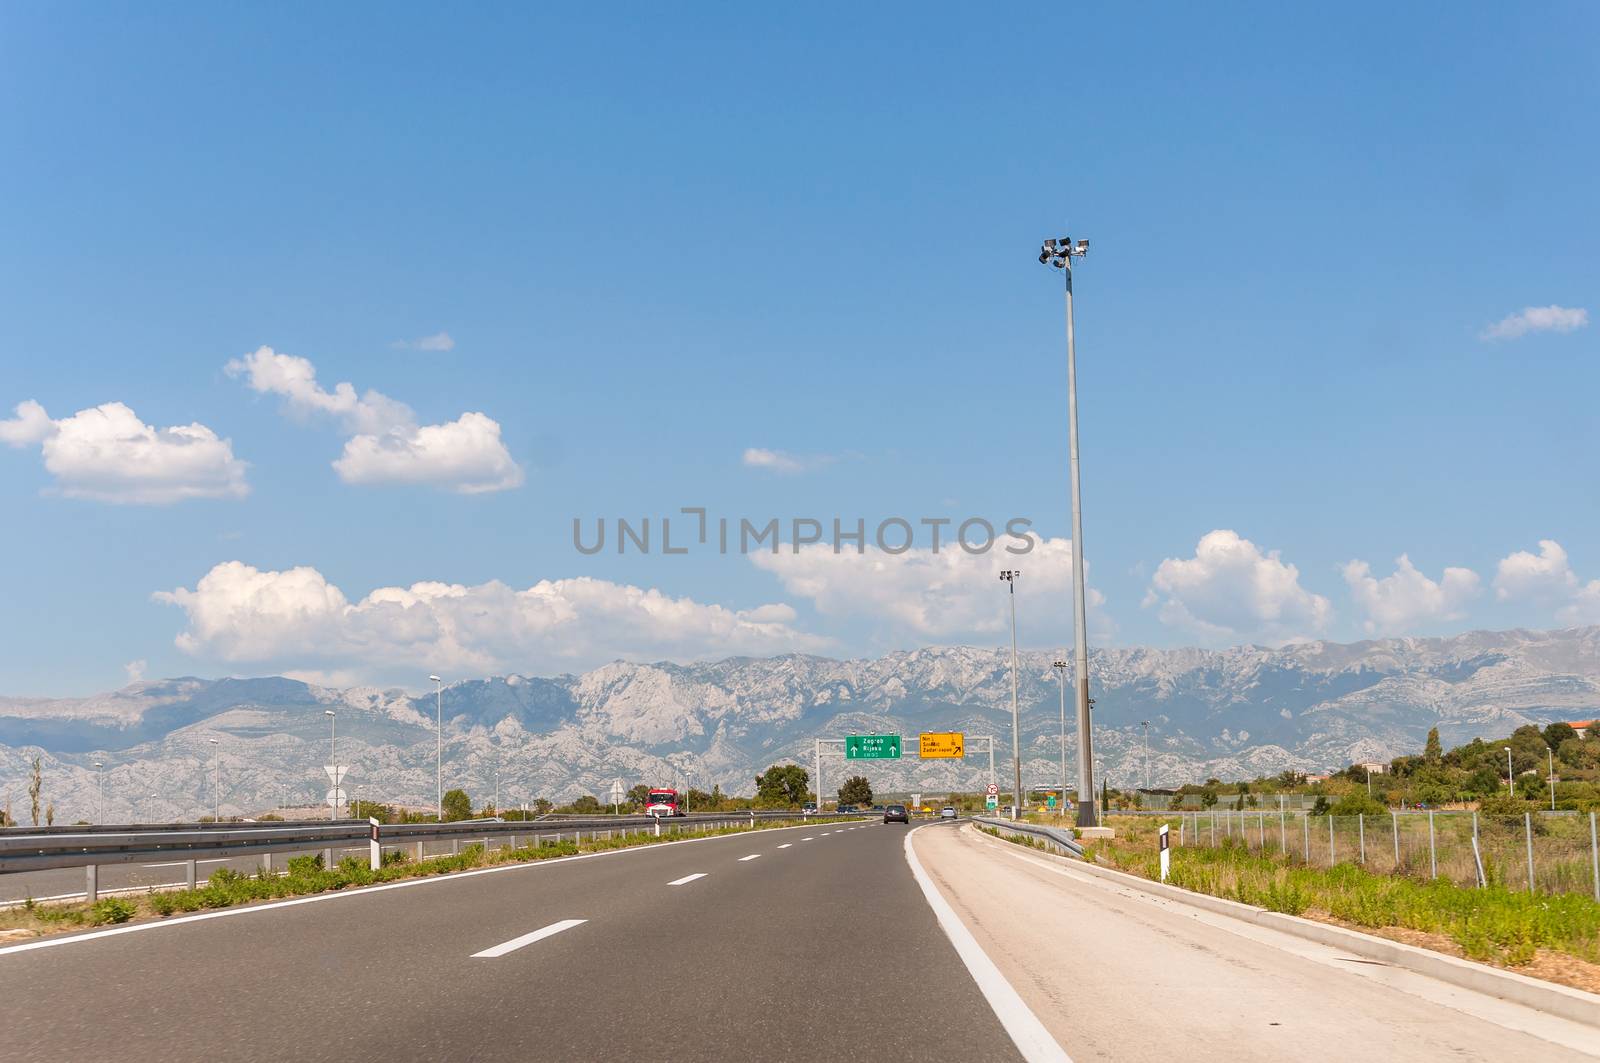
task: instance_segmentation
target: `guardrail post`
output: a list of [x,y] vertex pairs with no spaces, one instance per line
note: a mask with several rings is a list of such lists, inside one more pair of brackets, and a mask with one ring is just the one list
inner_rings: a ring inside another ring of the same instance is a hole
[[452,838],[451,842],[452,846],[452,855],[460,855],[460,843],[459,838]]
[[185,862],[185,874],[186,888],[193,890],[196,886],[197,876],[197,862],[192,859]]
[[330,847],[323,850],[323,861],[325,869],[332,869],[334,865],[334,850]]
[[261,854],[260,868],[267,874],[271,875],[273,871],[272,860],[272,855],[270,852]]
[[1525,812],[1525,831],[1528,877],[1528,890],[1530,894],[1535,892],[1535,879],[1533,849],[1532,843],[1531,812]]
[[424,860],[424,842],[420,840],[415,843],[415,857],[416,861],[420,862]]
[[91,864],[86,866],[86,879],[85,898],[87,903],[93,903],[98,900],[97,869],[96,865]]

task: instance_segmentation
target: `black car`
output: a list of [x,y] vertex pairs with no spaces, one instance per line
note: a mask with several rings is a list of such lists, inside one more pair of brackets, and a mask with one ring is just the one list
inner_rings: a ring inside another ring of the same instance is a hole
[[885,807],[883,814],[883,822],[888,823],[892,822],[909,823],[909,813],[904,805],[895,804]]

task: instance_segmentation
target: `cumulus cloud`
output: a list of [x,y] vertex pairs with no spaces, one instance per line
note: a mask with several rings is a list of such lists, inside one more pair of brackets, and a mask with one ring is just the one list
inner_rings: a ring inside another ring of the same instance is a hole
[[1501,601],[1526,601],[1541,606],[1554,608],[1556,617],[1560,622],[1574,624],[1600,623],[1600,578],[1583,584],[1571,567],[1566,550],[1555,540],[1540,540],[1538,554],[1518,550],[1500,560],[1494,582],[1496,598]]
[[282,396],[289,413],[299,416],[325,415],[335,418],[351,436],[333,467],[344,482],[355,484],[425,484],[464,493],[484,493],[517,487],[524,482],[523,470],[511,457],[502,440],[500,424],[481,412],[466,412],[454,422],[419,426],[409,406],[374,390],[359,394],[351,383],[340,382],[329,392],[318,383],[314,365],[307,359],[277,352],[266,346],[226,364],[228,374],[243,377],[253,391]]
[[[974,554],[950,544],[936,552],[925,547],[896,554],[870,547],[860,553],[851,547],[837,552],[827,543],[750,554],[753,563],[776,576],[787,592],[809,600],[824,616],[864,618],[877,624],[880,639],[897,644],[931,641],[985,641],[1009,639],[1010,617],[1004,586],[997,578],[1002,568],[1022,571],[1016,586],[1020,635],[1024,642],[1038,644],[1040,632],[1071,635],[1071,540],[1030,536],[1034,548],[1025,555],[1009,554],[1000,544],[987,553]],[[1090,587],[1087,605],[1097,613],[1104,604],[1104,596]],[[1098,627],[1097,638],[1106,635],[1108,620],[1091,612],[1091,627]]]
[[142,658],[125,663],[124,667],[128,682],[135,683],[142,681],[147,669],[147,662]]
[[1155,572],[1143,605],[1158,607],[1161,621],[1187,629],[1213,642],[1246,637],[1277,644],[1312,637],[1324,629],[1333,616],[1329,600],[1300,586],[1297,566],[1283,562],[1277,550],[1263,553],[1255,544],[1230,530],[1214,530],[1201,538],[1192,559],[1164,559]]
[[1416,569],[1404,553],[1397,559],[1395,573],[1381,579],[1374,577],[1367,562],[1352,560],[1343,567],[1343,575],[1355,601],[1368,616],[1363,625],[1368,633],[1405,633],[1420,624],[1464,618],[1466,603],[1480,593],[1480,579],[1476,573],[1466,568],[1447,567],[1437,583]]
[[834,462],[836,458],[831,455],[795,455],[783,451],[760,448],[747,448],[742,454],[742,462],[746,467],[755,468],[786,474],[794,474],[817,469]]
[[586,578],[540,582],[521,591],[497,581],[471,586],[433,582],[379,588],[354,602],[312,566],[267,572],[236,560],[217,564],[193,587],[155,593],[154,599],[183,609],[188,624],[175,643],[185,653],[228,662],[279,667],[314,673],[379,675],[423,667],[467,673],[588,668],[613,659],[693,659],[744,653],[760,655],[827,649],[828,641],[795,629],[793,610],[780,604],[740,611],[639,587]]
[[15,418],[0,421],[0,440],[16,448],[39,444],[46,470],[56,478],[55,491],[65,496],[115,503],[164,504],[195,498],[241,498],[248,494],[246,463],[234,457],[230,440],[219,438],[213,430],[199,423],[162,428],[146,425],[125,403],[113,402],[80,411],[64,419],[52,420],[40,404],[29,399],[15,407]]
[[456,344],[448,332],[442,330],[436,333],[411,340],[400,340],[391,345],[397,348],[431,352],[448,352],[453,350]]
[[1511,314],[1485,328],[1480,337],[1484,340],[1499,340],[1514,339],[1533,332],[1569,333],[1588,325],[1588,311],[1583,308],[1568,308],[1555,305],[1542,307],[1528,307],[1519,312]]

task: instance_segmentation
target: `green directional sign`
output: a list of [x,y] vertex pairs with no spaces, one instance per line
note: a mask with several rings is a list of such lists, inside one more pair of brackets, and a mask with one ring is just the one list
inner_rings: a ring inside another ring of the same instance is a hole
[[902,736],[897,735],[848,735],[845,740],[845,758],[851,760],[864,759],[899,759],[901,755]]

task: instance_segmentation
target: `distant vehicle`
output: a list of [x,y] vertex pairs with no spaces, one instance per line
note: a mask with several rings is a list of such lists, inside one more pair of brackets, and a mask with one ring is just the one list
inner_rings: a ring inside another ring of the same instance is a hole
[[872,811],[877,812],[881,812],[885,810],[885,806],[881,804],[877,804],[872,807]]
[[806,802],[801,809],[803,815],[817,814],[818,810],[817,804],[814,802]]
[[957,810],[951,806],[944,806],[940,812],[940,819],[954,819],[958,818]]
[[645,814],[658,817],[677,817],[685,815],[681,795],[674,789],[653,789],[649,791]]
[[856,806],[849,804],[842,804],[837,807],[837,812],[841,814],[849,813],[853,813],[857,811]]
[[892,822],[909,823],[909,816],[907,808],[902,805],[894,804],[886,807],[883,812],[883,822],[888,823]]

